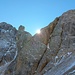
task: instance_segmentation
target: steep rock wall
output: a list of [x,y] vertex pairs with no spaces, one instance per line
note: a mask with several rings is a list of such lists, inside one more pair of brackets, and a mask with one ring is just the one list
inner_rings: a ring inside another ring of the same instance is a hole
[[0,75],[75,75],[75,10],[69,10],[61,15],[61,16],[57,18],[47,26],[41,29],[41,33],[40,34],[36,34],[33,36],[28,32],[23,29],[25,29],[24,26],[21,25],[17,31],[15,28],[8,24],[4,22],[0,23]]

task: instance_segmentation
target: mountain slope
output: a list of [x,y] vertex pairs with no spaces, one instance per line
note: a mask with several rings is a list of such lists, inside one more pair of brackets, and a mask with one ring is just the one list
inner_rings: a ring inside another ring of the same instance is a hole
[[[4,22],[2,23],[0,23],[0,75],[75,75],[75,10],[70,10],[64,13],[59,17],[58,17],[52,22],[47,26],[41,29],[41,33],[40,34],[36,34],[33,36],[28,32],[23,29],[25,29],[24,26],[20,26],[18,30],[15,29],[15,28],[8,24]],[[8,64],[5,63],[7,62]],[[7,42],[9,43],[6,43]]]

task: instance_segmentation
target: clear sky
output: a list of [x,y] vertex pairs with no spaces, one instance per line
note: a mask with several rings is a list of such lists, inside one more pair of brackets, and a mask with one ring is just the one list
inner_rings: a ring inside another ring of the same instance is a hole
[[42,28],[46,26],[51,22],[57,17],[61,15],[62,15],[62,13],[66,11],[71,9],[75,9],[75,0],[0,0],[0,22],[6,22],[12,25],[17,28],[21,25],[25,26],[26,31],[30,32],[32,35],[35,34],[36,30]]

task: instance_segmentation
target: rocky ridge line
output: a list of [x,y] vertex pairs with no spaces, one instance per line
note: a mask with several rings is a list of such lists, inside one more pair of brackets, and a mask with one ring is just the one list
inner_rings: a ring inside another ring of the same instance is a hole
[[[75,10],[70,10],[64,13],[59,17],[58,17],[52,22],[47,26],[41,29],[41,33],[39,34],[35,34],[33,37],[29,32],[25,31],[25,30],[24,26],[21,25],[17,31],[15,28],[8,24],[3,22],[4,23],[0,23],[0,66],[1,67],[4,63],[5,65],[4,61],[9,62],[11,63],[9,64],[8,64],[4,70],[5,71],[2,71],[0,67],[0,70],[0,75],[75,75],[75,43]],[[5,41],[8,41],[9,43],[8,45]],[[14,51],[13,53],[10,52]],[[12,47],[12,48],[9,47],[13,46]],[[17,55],[16,53],[17,51]],[[10,54],[8,53],[12,53]],[[10,57],[8,56],[10,55]]]

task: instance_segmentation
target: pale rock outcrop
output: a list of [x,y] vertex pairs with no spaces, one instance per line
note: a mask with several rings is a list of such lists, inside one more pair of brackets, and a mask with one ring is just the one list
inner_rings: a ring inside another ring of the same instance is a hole
[[[72,75],[74,71],[75,62],[74,58],[75,60],[75,40],[74,42],[75,38],[75,10],[71,10],[67,12],[66,12],[61,16],[57,25],[59,27],[58,25],[60,25],[62,30],[61,38],[61,42],[58,53],[57,54],[55,59],[56,61],[55,62],[55,66],[47,72],[46,73],[45,75]],[[53,30],[56,31],[57,31],[57,30]],[[59,30],[61,29],[57,29]],[[70,72],[71,71],[73,72]]]
[[41,33],[39,34],[35,34],[33,37],[29,32],[25,31],[25,27],[21,25],[17,31],[15,28],[8,24],[4,22],[2,23],[0,23],[0,75],[75,75],[75,10],[69,10],[61,15],[61,16],[57,18],[47,26],[41,29]]
[[[15,62],[17,62],[15,61],[16,60],[17,54],[18,52],[17,52],[17,45],[16,45],[16,32],[18,31],[13,27],[10,24],[7,24],[8,23],[2,22],[2,23],[0,23],[0,75],[11,75],[11,74],[14,74],[14,71],[15,69],[14,68],[16,67],[14,66],[16,64]],[[10,67],[10,65],[12,66]],[[12,65],[11,64],[12,64]]]

